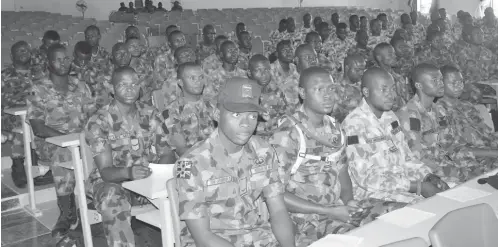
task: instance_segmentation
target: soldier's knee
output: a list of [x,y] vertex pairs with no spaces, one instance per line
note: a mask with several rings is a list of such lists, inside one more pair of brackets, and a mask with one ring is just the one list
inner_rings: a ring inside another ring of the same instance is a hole
[[119,184],[102,182],[94,195],[94,198],[97,209],[98,209],[104,213],[104,211],[111,211],[111,214],[116,215],[123,212],[127,212],[131,211],[131,206],[129,193]]

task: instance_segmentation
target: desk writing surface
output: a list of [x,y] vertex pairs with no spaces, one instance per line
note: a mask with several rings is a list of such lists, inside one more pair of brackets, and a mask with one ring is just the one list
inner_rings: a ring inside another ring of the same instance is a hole
[[415,237],[419,237],[430,243],[428,234],[430,229],[447,213],[453,210],[482,203],[487,203],[496,211],[498,208],[498,191],[486,183],[482,185],[477,183],[478,178],[489,176],[498,172],[498,169],[487,174],[468,181],[460,186],[464,186],[492,193],[491,195],[463,203],[437,195],[413,205],[410,205],[409,207],[435,214],[435,216],[408,228],[403,228],[380,220],[376,220],[362,227],[355,229],[346,234],[359,237],[364,239],[358,247],[377,247],[386,244]]
[[61,147],[78,146],[80,145],[80,133],[74,133],[72,134],[65,135],[53,137],[51,137],[44,140],[47,142]]
[[152,175],[144,179],[125,182],[122,184],[124,188],[151,199],[163,198],[168,196],[166,185],[167,180],[173,177],[174,173],[173,169],[175,164],[149,164],[149,166],[152,170]]
[[8,114],[17,116],[22,115],[26,115],[27,113],[27,106],[25,106],[21,107],[9,108],[4,109],[4,112]]

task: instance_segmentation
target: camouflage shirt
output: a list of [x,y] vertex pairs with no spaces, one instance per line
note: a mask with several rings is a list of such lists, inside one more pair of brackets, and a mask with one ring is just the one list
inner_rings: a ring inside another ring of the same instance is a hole
[[92,53],[92,57],[90,62],[96,64],[100,64],[98,65],[104,66],[108,63],[110,58],[110,54],[101,46],[99,46],[96,54]]
[[203,60],[211,55],[216,53],[216,46],[214,43],[209,46],[205,45],[204,42],[202,42],[198,44],[196,50],[197,60],[199,61],[203,61]]
[[157,56],[154,61],[154,73],[153,71],[154,80],[155,84],[154,89],[160,89],[165,82],[176,76],[175,61],[173,54],[171,50],[168,50],[168,51]]
[[300,103],[299,101],[298,90],[299,78],[300,76],[297,70],[295,65],[291,63],[289,72],[284,72],[281,66],[279,60],[271,64],[271,68],[272,82],[276,84],[284,94],[286,102],[287,102],[288,112],[293,112],[293,110],[297,108]]
[[16,70],[13,66],[9,66],[1,71],[1,105],[2,109],[9,108],[22,105],[26,105],[26,99],[30,91],[30,88],[32,84],[32,78],[30,70]]
[[217,69],[220,67],[222,67],[223,63],[217,54],[212,54],[202,61],[201,66],[206,74],[208,74]]
[[134,64],[132,58],[132,63],[130,63],[130,67],[134,69],[139,77],[139,81],[141,86],[141,95],[140,100],[149,104],[151,103],[151,97],[152,91],[156,89],[157,86],[154,84],[155,80],[153,78],[153,72],[154,70],[153,65],[150,60],[148,60],[146,55],[144,54],[137,58],[136,59]]
[[339,82],[337,89],[337,99],[336,104],[332,113],[332,116],[340,122],[342,122],[350,112],[356,108],[360,104],[362,97],[360,85],[360,81],[356,84],[352,84],[348,82],[342,78]]
[[391,111],[384,112],[380,119],[375,116],[367,102],[363,99],[358,107],[351,112],[342,123],[348,139],[348,145],[346,149],[349,171],[353,185],[355,199],[360,200],[370,197],[389,201],[410,202],[421,197],[408,192],[410,188],[410,181],[415,181],[422,180],[427,174],[431,173],[431,169],[419,160],[416,157],[411,151],[407,144],[400,122],[394,113]]
[[[176,164],[176,178],[179,195],[179,214],[181,220],[192,220],[209,217],[210,221],[210,228],[211,232],[224,239],[236,246],[275,246],[276,242],[268,220],[260,217],[260,198],[264,200],[283,194],[283,188],[277,172],[279,160],[274,148],[257,136],[253,136],[241,151],[230,155],[219,140],[218,128],[204,141],[197,144],[178,160]],[[188,246],[195,246],[194,241],[185,224],[181,222],[183,228],[181,232],[182,244]],[[261,244],[264,241],[267,245]]]
[[286,113],[287,105],[284,94],[272,80],[267,86],[262,89],[261,98],[260,103],[263,108],[268,111],[262,117],[264,121],[259,121],[256,131],[258,135],[266,135],[271,134],[273,130],[277,128],[277,120]]
[[232,71],[226,71],[223,67],[219,67],[208,74],[207,73],[208,82],[210,83],[204,90],[204,95],[209,98],[213,98],[217,96],[220,88],[222,88],[227,80],[234,77],[246,77],[247,73],[243,70],[236,66],[235,65],[235,69]]
[[347,52],[347,56],[351,56],[355,54],[361,55],[365,60],[367,68],[373,67],[375,64],[373,56],[373,49],[369,47],[365,48],[367,49],[360,48],[356,46],[352,46]]
[[[104,153],[106,145],[110,145],[112,151],[113,167],[130,167],[134,165],[148,166],[149,162],[158,162],[160,158],[169,147],[166,135],[168,131],[164,123],[164,120],[156,109],[142,102],[135,102],[136,110],[133,124],[126,120],[116,104],[115,99],[111,103],[103,107],[90,118],[85,128],[85,134],[86,140],[94,156]],[[90,186],[86,187],[92,190],[94,184],[102,182],[101,176],[97,167],[91,172],[88,182]]]
[[[212,105],[209,101],[202,99],[195,102],[188,102],[182,97],[180,97],[169,104],[162,114],[165,119],[165,124],[169,131],[168,136],[169,144],[173,135],[177,134],[185,138],[187,148],[191,147],[196,143],[205,140],[213,132],[215,125],[214,111],[216,107]],[[172,148],[175,149],[174,145]]]
[[240,54],[239,55],[238,59],[237,66],[238,67],[243,70],[248,70],[249,62],[250,58],[255,54],[251,52],[247,53],[243,53],[242,51],[238,53]]

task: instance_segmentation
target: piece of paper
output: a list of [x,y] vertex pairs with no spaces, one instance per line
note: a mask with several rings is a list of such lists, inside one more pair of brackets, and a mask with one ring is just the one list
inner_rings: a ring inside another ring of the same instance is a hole
[[317,241],[310,245],[308,246],[311,247],[356,247],[360,245],[363,240],[363,238],[358,237],[354,236],[337,234],[330,234],[325,237]]
[[154,177],[158,176],[162,176],[162,177],[166,176],[169,178],[171,178],[173,173],[174,164],[159,164],[149,163],[149,167],[152,171],[152,172],[151,176],[155,176]]
[[378,221],[379,220],[405,228],[408,228],[419,223],[428,219],[435,216],[435,214],[428,212],[408,207],[405,207],[400,209],[393,211],[378,217]]
[[462,186],[443,192],[439,193],[436,195],[440,196],[453,200],[461,202],[465,202],[478,199],[484,197],[491,195],[491,193],[484,191],[467,187],[463,186]]

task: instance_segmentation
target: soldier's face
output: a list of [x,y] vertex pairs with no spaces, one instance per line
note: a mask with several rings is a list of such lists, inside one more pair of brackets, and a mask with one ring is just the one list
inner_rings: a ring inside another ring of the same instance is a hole
[[370,85],[370,87],[368,90],[368,96],[366,96],[367,101],[376,109],[382,111],[390,111],[393,106],[396,93],[395,84],[394,79],[389,75],[378,75],[377,81],[374,85]]
[[353,18],[350,22],[351,29],[354,29],[359,27],[360,23],[360,21],[358,17],[353,17]]
[[182,87],[188,94],[195,95],[201,95],[203,91],[205,84],[205,79],[204,74],[200,66],[196,66],[194,67],[190,67],[184,70],[183,75],[181,79],[182,83]]
[[332,77],[328,74],[321,74],[311,78],[312,82],[308,82],[306,88],[302,89],[304,94],[303,101],[304,99],[304,106],[310,109],[318,114],[327,114],[331,113],[336,103],[336,98],[337,98]]
[[305,25],[310,25],[311,23],[311,15],[306,14],[306,15],[303,16],[303,21]]
[[437,49],[439,49],[443,48],[444,45],[442,36],[440,35],[436,35],[431,42],[431,45]]
[[338,24],[339,22],[339,15],[337,14],[333,14],[331,18],[332,23],[334,24]]
[[299,71],[302,71],[310,67],[318,65],[318,60],[317,55],[315,51],[310,49],[305,49],[307,50],[303,50],[301,53],[297,55],[297,66]]
[[15,49],[13,55],[12,53],[13,61],[20,64],[26,64],[30,62],[31,58],[31,52],[29,47],[26,43],[25,45],[21,45]]
[[120,102],[129,105],[135,103],[139,96],[140,88],[139,79],[137,73],[124,73],[116,78],[115,79],[114,84],[115,98]]
[[203,32],[204,40],[211,44],[212,42],[213,44],[216,34],[216,30],[213,28],[208,28],[204,34]]
[[287,31],[290,32],[294,32],[296,27],[295,25],[295,21],[293,20],[292,20],[288,22],[287,25]]
[[388,21],[386,16],[382,16],[379,18],[381,22],[381,28],[384,30],[388,29],[387,28]]
[[235,45],[236,44],[227,44],[229,45],[225,45],[223,51],[222,50],[223,58],[224,62],[235,65],[238,62],[239,50]]
[[72,58],[66,55],[66,51],[65,49],[61,49],[54,52],[52,60],[49,61],[49,68],[50,72],[54,74],[59,76],[63,76],[68,75],[70,69]]
[[249,34],[246,33],[240,36],[240,44],[242,48],[251,49],[252,49],[252,47],[251,38]]
[[421,79],[421,87],[422,85],[421,91],[427,95],[431,97],[442,97],[444,94],[444,86],[443,77],[440,71],[436,70],[429,73],[424,74]]
[[60,42],[60,40],[59,40],[43,39],[43,44],[45,48],[47,48],[54,44],[59,44]]
[[331,31],[330,27],[326,26],[327,27],[322,27],[319,31],[319,33],[322,38],[322,40],[324,40],[330,36],[330,31]]
[[166,37],[170,37],[169,36],[173,31],[175,31],[179,30],[177,26],[173,26],[166,29]]
[[85,33],[85,40],[93,47],[98,46],[101,36],[97,30],[90,30]]
[[183,33],[178,33],[172,37],[172,39],[170,43],[170,47],[174,50],[178,48],[186,45],[186,41],[185,37]]
[[83,66],[87,65],[90,62],[91,58],[91,54],[83,54],[80,52],[75,51],[74,56],[74,63],[78,66]]
[[258,116],[258,112],[249,112],[237,113],[231,112],[227,110],[220,106],[220,111],[219,128],[221,132],[220,138],[225,141],[227,145],[243,146],[248,142],[256,128]]
[[397,42],[394,47],[395,51],[397,57],[412,57],[414,52],[412,48],[404,42]]
[[446,96],[452,98],[458,98],[462,94],[464,87],[463,78],[462,74],[458,72],[459,73],[448,73],[443,79],[445,87],[444,91],[445,95]]
[[112,60],[114,64],[115,65],[119,67],[126,66],[127,66],[130,64],[131,60],[131,55],[127,48],[124,46],[120,47],[122,48],[116,50],[112,55]]
[[438,11],[442,19],[446,19],[447,18],[447,14],[445,9],[441,9]]
[[293,61],[294,56],[294,52],[293,48],[289,45],[283,45],[277,52],[278,60],[281,61],[289,63]]
[[316,28],[323,20],[319,17],[316,17],[313,21],[313,24],[316,30]]
[[128,50],[132,57],[140,57],[142,53],[142,48],[139,40],[137,39],[132,39],[127,42],[127,44]]
[[244,23],[243,25],[237,25],[236,30],[236,34],[237,36],[241,34],[240,33],[243,31],[246,31],[246,27]]
[[405,24],[411,23],[411,19],[409,15],[405,14],[401,16],[401,23],[407,25]]
[[320,36],[318,35],[312,35],[307,42],[309,44],[310,44],[317,53],[321,51],[322,49],[322,41]]
[[347,36],[347,30],[345,29],[341,28],[336,30],[336,34],[340,40],[345,40]]
[[360,61],[356,61],[351,64],[347,71],[347,75],[349,79],[352,83],[356,83],[360,81],[363,75],[366,68],[366,64],[364,60]]
[[396,63],[396,53],[393,47],[391,46],[385,49],[381,52],[382,60],[385,65],[394,66]]
[[472,32],[471,40],[473,44],[480,45],[482,44],[484,40],[484,36],[482,30],[478,29],[474,29]]
[[268,85],[269,84],[271,80],[270,65],[269,61],[259,61],[254,64],[254,66],[250,66],[250,69],[251,77],[258,82],[259,85],[264,86]]
[[373,34],[380,34],[382,29],[382,25],[380,21],[375,21],[375,23],[374,21],[371,29],[373,30],[371,30]]
[[366,30],[368,27],[368,20],[367,18],[364,18],[360,19],[360,28],[364,30]]
[[362,46],[367,46],[368,44],[368,42],[369,38],[367,33],[365,32],[359,32],[357,37],[356,39],[357,43],[361,45]]
[[128,29],[125,35],[125,37],[127,40],[131,38],[138,38],[136,39],[140,38],[140,33],[138,28],[131,28],[129,29]]
[[176,58],[177,62],[177,64],[180,64],[188,62],[194,62],[196,58],[195,55],[194,51],[192,49],[188,48],[189,49],[185,49],[181,52],[180,52]]

